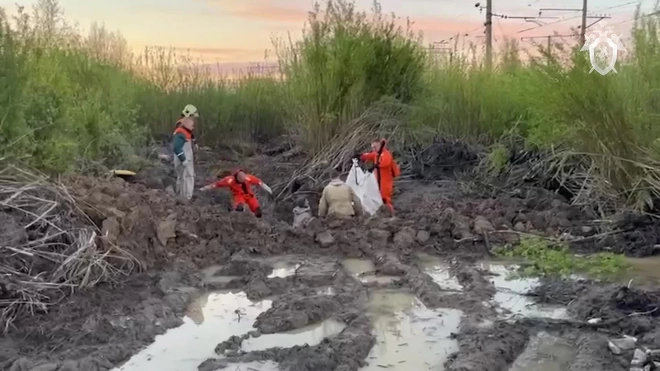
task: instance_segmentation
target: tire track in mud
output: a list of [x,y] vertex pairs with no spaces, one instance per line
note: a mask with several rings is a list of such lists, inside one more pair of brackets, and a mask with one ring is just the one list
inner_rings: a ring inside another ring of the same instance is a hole
[[453,336],[458,341],[459,351],[451,355],[444,367],[449,371],[485,371],[504,370],[506,366],[512,363],[525,347],[529,334],[526,328],[498,320],[494,306],[489,304],[493,299],[495,292],[495,286],[485,278],[485,272],[478,269],[468,262],[452,260],[449,264],[451,273],[463,288],[460,292],[450,294],[433,280],[430,275],[421,271],[419,267],[412,267],[407,276],[408,283],[425,305],[431,308],[453,308],[461,310],[463,314],[459,327],[459,332]]
[[[272,286],[278,286],[280,295],[274,299],[271,308],[259,315],[254,324],[259,336],[263,334],[272,334],[299,329],[312,324],[332,319],[347,324],[343,331],[337,335],[326,339],[316,346],[296,346],[289,348],[275,348],[239,354],[235,351],[223,354],[224,358],[215,360],[210,359],[200,365],[199,370],[206,371],[221,369],[232,363],[245,363],[257,361],[275,361],[281,369],[330,371],[335,370],[357,370],[364,365],[364,361],[376,339],[371,333],[370,322],[364,311],[368,297],[368,288],[342,270],[338,261],[321,258],[318,259],[333,267],[325,274],[310,278],[303,273],[284,278],[267,278],[262,272],[254,273],[249,282],[261,288],[259,292],[252,292],[252,298],[257,299],[276,294]],[[330,295],[318,293],[318,288],[329,286],[334,289],[334,293]],[[240,347],[240,343],[250,337],[246,335],[239,343],[239,347],[233,346],[235,350]],[[227,347],[221,343],[218,348],[223,349]],[[247,291],[251,290],[248,284]]]
[[[329,319],[336,319],[348,324],[342,333],[326,339],[321,344],[310,347],[302,346],[285,349],[273,349],[228,356],[220,360],[209,360],[200,366],[200,370],[210,371],[220,369],[232,363],[244,363],[267,360],[277,362],[283,370],[359,370],[375,341],[371,320],[364,315],[370,289],[383,288],[408,289],[429,309],[444,308],[458,309],[463,312],[459,333],[455,334],[460,349],[447,363],[447,370],[486,370],[490,371],[504,369],[523,350],[529,335],[525,327],[495,320],[497,313],[493,307],[487,304],[493,297],[496,288],[484,277],[483,272],[467,263],[455,262],[451,265],[451,271],[463,287],[460,291],[443,288],[412,259],[404,257],[408,264],[402,262],[393,254],[380,253],[373,257],[377,274],[399,276],[400,280],[384,285],[371,284],[365,285],[346,273],[335,263],[337,269],[331,284],[337,293],[331,297],[317,294],[314,288],[328,283],[318,280],[310,285],[303,284],[304,276],[297,278],[288,277],[289,287],[299,285],[306,286],[284,294],[277,298],[270,309],[260,315],[254,325],[263,335],[292,330]],[[274,285],[275,279],[263,281],[265,286]],[[221,349],[234,347],[220,344]],[[229,338],[229,343],[236,342]]]

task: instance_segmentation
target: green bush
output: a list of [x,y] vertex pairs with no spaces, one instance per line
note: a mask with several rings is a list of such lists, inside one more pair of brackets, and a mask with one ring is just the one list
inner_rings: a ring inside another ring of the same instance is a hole
[[353,2],[341,0],[329,0],[322,12],[318,4],[310,17],[301,42],[280,45],[279,52],[280,61],[290,98],[290,117],[296,125],[294,129],[301,132],[310,150],[319,151],[348,124],[375,103],[385,97],[391,97],[405,104],[412,104],[422,91],[424,72],[427,66],[426,53],[417,37],[409,30],[396,26],[394,19],[385,18],[376,4],[373,14],[357,11]]

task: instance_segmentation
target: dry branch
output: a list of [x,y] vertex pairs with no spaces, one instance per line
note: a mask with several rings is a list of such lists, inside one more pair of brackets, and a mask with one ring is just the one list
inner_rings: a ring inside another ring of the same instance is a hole
[[47,177],[11,166],[0,169],[0,323],[5,333],[17,318],[40,311],[46,311],[49,305],[56,303],[72,291],[91,287],[102,281],[111,281],[121,274],[128,274],[137,262],[129,253],[111,244],[100,244],[100,230],[80,209],[63,184],[50,182]]
[[382,137],[389,138],[396,132],[400,125],[405,107],[399,103],[390,101],[382,101],[373,105],[359,117],[342,126],[340,130],[328,144],[319,153],[297,170],[288,182],[274,185],[277,189],[276,198],[281,201],[291,196],[285,193],[297,182],[308,183],[311,189],[315,189],[328,179],[328,175],[332,169],[338,168],[344,170],[348,170],[352,156],[359,151],[367,151],[369,142]]

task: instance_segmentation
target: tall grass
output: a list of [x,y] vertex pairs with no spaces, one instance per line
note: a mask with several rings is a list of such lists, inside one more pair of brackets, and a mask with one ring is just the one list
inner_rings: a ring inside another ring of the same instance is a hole
[[49,172],[63,172],[88,167],[90,163],[108,166],[126,166],[134,168],[140,165],[140,158],[148,152],[151,139],[171,132],[182,108],[189,103],[195,104],[202,114],[199,132],[203,144],[214,145],[226,138],[263,141],[283,133],[286,107],[281,82],[276,79],[245,75],[232,80],[212,75],[207,67],[200,66],[188,56],[177,54],[170,50],[155,48],[147,49],[139,57],[132,54],[125,39],[98,26],[93,26],[88,35],[83,35],[66,22],[56,0],[41,0],[32,13],[21,11],[12,20],[0,13],[0,159],[7,161],[21,160]]
[[318,4],[310,16],[302,40],[279,48],[279,59],[286,78],[286,88],[291,98],[292,117],[311,151],[319,151],[354,118],[358,116],[372,104],[384,97],[391,97],[405,104],[410,104],[422,91],[424,70],[427,64],[425,51],[419,39],[409,30],[396,25],[394,17],[386,18],[376,2],[372,14],[357,11],[352,2],[329,0],[323,10]]
[[53,171],[74,170],[82,160],[101,162],[109,166],[134,162],[153,137],[171,133],[174,121],[184,104],[194,103],[202,113],[198,134],[203,144],[212,145],[238,140],[264,142],[284,133],[295,133],[307,150],[318,155],[327,144],[349,128],[352,122],[385,96],[408,108],[404,128],[399,133],[423,142],[437,135],[448,135],[488,145],[497,143],[502,136],[514,134],[523,137],[528,146],[539,149],[559,149],[587,159],[593,171],[614,193],[641,194],[648,200],[660,191],[660,126],[656,125],[660,112],[660,41],[656,16],[641,16],[633,25],[626,59],[617,66],[619,74],[590,74],[586,53],[577,51],[573,44],[554,45],[538,58],[531,58],[509,39],[493,70],[484,69],[477,53],[436,62],[429,60],[420,36],[383,14],[377,2],[371,12],[359,12],[349,0],[330,0],[313,8],[300,41],[280,40],[275,44],[281,72],[270,75],[246,75],[231,79],[219,77],[193,59],[162,49],[148,49],[139,57],[131,54],[123,37],[97,27],[84,36],[65,23],[55,0],[41,0],[36,12],[19,16],[17,20],[0,19],[0,159],[24,159],[35,165]]

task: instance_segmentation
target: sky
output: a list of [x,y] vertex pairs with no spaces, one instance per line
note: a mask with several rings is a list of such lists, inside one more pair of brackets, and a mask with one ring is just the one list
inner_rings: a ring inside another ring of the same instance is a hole
[[[94,22],[103,24],[110,30],[120,32],[136,51],[148,46],[174,47],[206,62],[239,63],[264,61],[266,49],[272,49],[272,39],[290,36],[299,38],[314,0],[59,0],[67,19],[78,23],[83,31]],[[482,40],[485,11],[475,7],[476,0],[380,0],[383,13],[395,13],[403,24],[408,17],[413,23],[413,28],[424,33],[425,41],[431,43],[446,40],[457,34],[468,35],[465,40],[478,42]],[[519,19],[494,17],[493,30],[496,43],[502,42],[504,36],[515,38],[550,35],[556,32],[563,34],[580,24],[579,12],[543,11],[542,15],[557,19],[544,19],[545,26]],[[636,5],[641,2],[643,12],[652,10],[656,0],[589,0],[590,15],[606,14],[612,17],[606,21],[615,28],[617,33],[624,33],[629,29]],[[493,13],[510,17],[537,16],[541,8],[581,8],[582,0],[494,0]],[[30,7],[38,0],[0,0],[0,6],[11,14],[18,5]],[[373,4],[372,0],[355,0],[359,8],[369,10]]]

